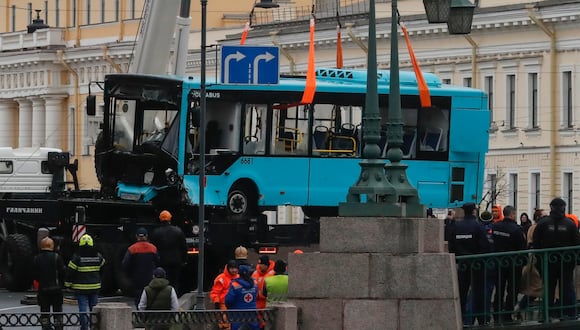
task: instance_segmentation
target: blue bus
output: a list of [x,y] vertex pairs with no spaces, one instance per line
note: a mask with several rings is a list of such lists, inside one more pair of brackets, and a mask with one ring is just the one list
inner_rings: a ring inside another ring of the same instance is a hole
[[[114,74],[106,76],[104,91],[104,115],[103,130],[97,142],[96,172],[104,188],[115,190],[118,197],[125,200],[140,202],[178,201],[184,198],[194,205],[199,204],[199,169],[205,165],[206,184],[204,199],[205,205],[226,213],[230,220],[245,219],[281,205],[299,206],[311,217],[336,215],[339,203],[346,201],[347,191],[359,178],[361,154],[364,141],[361,128],[366,89],[366,70],[317,69],[316,93],[312,104],[300,104],[305,85],[305,76],[282,76],[276,85],[253,85],[225,84],[208,80],[206,90],[205,151],[199,151],[200,80],[192,77],[185,78],[165,76]],[[488,147],[490,116],[486,94],[481,90],[444,84],[435,74],[425,74],[432,101],[432,108],[421,108],[414,72],[400,72],[402,117],[404,122],[403,152],[409,180],[418,190],[421,202],[428,208],[448,208],[479,201],[482,193],[485,157]],[[379,146],[386,163],[389,92],[389,71],[378,71],[378,79],[381,132]],[[200,152],[205,152],[206,164],[200,164]],[[177,178],[167,174],[173,172],[178,174]]]

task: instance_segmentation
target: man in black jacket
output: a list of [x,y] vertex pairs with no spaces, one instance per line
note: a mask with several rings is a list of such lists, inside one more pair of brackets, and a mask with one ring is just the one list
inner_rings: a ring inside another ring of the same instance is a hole
[[[462,206],[465,213],[464,219],[457,219],[449,229],[449,252],[453,253],[457,256],[485,253],[489,251],[489,246],[484,228],[478,222],[474,214],[475,208],[475,203],[467,203]],[[483,316],[484,308],[484,278],[485,274],[481,260],[477,261],[469,260],[463,260],[457,263],[458,280],[462,315],[466,314],[467,295],[471,286],[473,307],[472,311],[477,317],[479,325],[483,325],[486,322]],[[466,325],[471,325],[473,322],[473,318],[470,319]]]
[[172,287],[174,287],[179,296],[181,294],[179,285],[181,269],[187,259],[187,247],[184,233],[180,228],[171,224],[172,214],[165,210],[160,213],[159,218],[161,225],[152,231],[150,238],[151,243],[155,245],[160,258],[159,265],[166,271],[167,277]]
[[[522,255],[517,257],[511,256],[502,257],[506,260],[499,260],[499,265],[497,271],[497,275],[496,288],[494,300],[494,319],[505,323],[513,321],[511,315],[517,302],[517,296],[519,291],[522,268],[525,263],[522,258],[526,257]],[[495,223],[492,227],[495,252],[501,252],[525,250],[527,247],[525,236],[520,227],[516,221],[516,209],[512,206],[507,205],[503,210],[504,219]]]
[[[40,242],[40,246],[41,252],[34,258],[33,265],[33,278],[38,281],[38,291],[37,298],[41,313],[50,313],[51,308],[53,313],[62,313],[63,299],[63,294],[62,289],[64,281],[65,268],[64,263],[60,255],[54,252],[54,242],[50,237],[45,237]],[[54,328],[50,324],[50,316],[42,314],[41,319],[42,330],[55,329],[63,329],[62,322],[62,315],[56,315],[54,318]]]
[[[533,235],[533,245],[535,249],[553,248],[580,245],[580,234],[574,222],[565,216],[566,210],[566,202],[560,198],[554,198],[550,204],[550,215],[543,218],[537,225]],[[575,251],[569,251],[571,258],[562,258],[562,251],[548,257],[548,302],[551,307],[555,305],[554,299],[556,283],[558,282],[561,290],[560,297],[563,301],[563,306],[576,304],[570,292],[575,292],[573,285],[573,272],[576,265]],[[563,310],[565,316],[575,317],[574,307]]]

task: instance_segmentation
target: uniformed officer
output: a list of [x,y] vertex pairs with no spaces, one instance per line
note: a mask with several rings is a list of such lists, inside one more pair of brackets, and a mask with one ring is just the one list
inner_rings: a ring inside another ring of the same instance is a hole
[[[464,219],[457,219],[452,227],[450,227],[449,238],[449,252],[453,253],[457,256],[485,253],[489,251],[489,246],[485,231],[475,216],[474,213],[476,207],[474,203],[467,203],[462,206],[465,214]],[[466,311],[467,296],[470,286],[472,291],[473,310],[473,314],[477,316],[479,325],[485,324],[483,315],[484,309],[484,278],[485,274],[481,261],[463,260],[457,263],[461,307],[463,316]],[[473,318],[468,322],[473,324]]]
[[[499,265],[497,271],[496,288],[494,300],[494,318],[496,321],[507,322],[513,321],[511,315],[517,300],[517,296],[519,291],[522,268],[526,261],[513,256],[505,256],[503,260],[498,260]],[[527,248],[525,236],[516,220],[517,215],[516,210],[513,206],[507,205],[503,210],[503,219],[493,224],[492,227],[494,246],[494,252],[502,252],[524,250]],[[520,257],[525,259],[527,256],[521,255]]]

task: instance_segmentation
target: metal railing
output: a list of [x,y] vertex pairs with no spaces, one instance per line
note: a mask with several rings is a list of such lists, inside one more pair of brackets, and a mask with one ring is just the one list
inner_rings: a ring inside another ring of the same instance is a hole
[[[280,8],[264,11],[254,10],[252,18],[252,25],[254,26],[271,24],[276,23],[287,23],[303,21],[309,21],[312,11],[312,6],[280,6]],[[368,14],[368,1],[356,0],[340,0],[339,9],[340,16],[347,16],[364,14]],[[324,2],[315,4],[314,13],[318,19],[331,18],[335,18],[337,13],[337,7],[335,2]]]
[[580,246],[558,248],[523,250],[519,251],[491,253],[456,257],[460,295],[462,306],[464,328],[476,328],[492,326],[525,327],[553,322],[570,322],[580,328],[580,305],[577,301],[574,272],[576,265],[580,263]]
[[132,322],[134,327],[147,327],[164,326],[181,325],[185,326],[200,325],[215,325],[217,326],[231,324],[262,324],[265,329],[274,329],[276,314],[276,309],[268,309],[248,310],[204,310],[200,311],[196,310],[175,312],[171,311],[136,311],[132,313]]
[[[71,327],[78,328],[81,324],[81,316],[87,316],[87,314],[75,313],[0,313],[0,329],[16,327],[45,326],[50,326],[55,329],[61,329],[64,327]],[[98,328],[99,324],[99,316],[95,313],[88,313],[90,328]]]

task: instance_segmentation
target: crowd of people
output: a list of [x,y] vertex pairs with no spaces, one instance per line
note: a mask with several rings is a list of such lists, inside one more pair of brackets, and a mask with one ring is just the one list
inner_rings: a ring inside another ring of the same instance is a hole
[[[576,318],[576,295],[573,277],[573,272],[576,265],[576,258],[564,258],[561,253],[553,253],[545,264],[548,269],[541,269],[542,262],[538,260],[542,255],[538,253],[515,253],[517,254],[480,258],[459,258],[457,266],[460,300],[464,325],[473,325],[476,321],[480,325],[489,324],[493,318],[494,324],[503,324],[521,321],[520,310],[526,309],[530,302],[541,296],[543,284],[548,294],[548,303],[551,308],[551,315],[561,319]],[[559,248],[580,245],[580,235],[577,216],[566,213],[566,202],[560,198],[551,200],[549,213],[541,209],[536,209],[531,220],[527,213],[520,214],[518,223],[516,209],[509,205],[502,208],[498,205],[492,206],[491,217],[478,217],[475,203],[467,203],[462,206],[464,218],[455,218],[455,212],[449,212],[445,222],[445,235],[449,251],[457,256],[475,255],[494,252],[511,252],[532,249]],[[532,274],[538,277],[536,282],[532,281]],[[541,279],[539,274],[547,274],[547,278]]]
[[[79,238],[78,247],[66,266],[62,258],[55,250],[54,241],[49,237],[42,238],[39,243],[40,252],[33,260],[33,277],[38,285],[37,299],[42,313],[41,319],[42,329],[62,329],[62,315],[55,314],[53,325],[50,321],[49,312],[62,313],[64,287],[72,290],[77,300],[82,330],[89,329],[90,323],[88,312],[91,312],[98,302],[98,297],[101,286],[101,270],[107,261],[94,245],[93,238],[87,233]],[[176,226],[171,225],[172,214],[167,211],[162,211],[159,216],[161,225],[153,230],[150,240],[146,228],[137,228],[135,234],[136,242],[127,249],[122,261],[123,269],[130,278],[135,290],[135,307],[139,310],[177,310],[178,306],[177,293],[179,289],[179,280],[180,267],[186,262],[187,250],[184,232]]]
[[[223,272],[216,277],[209,296],[216,310],[248,310],[263,309],[275,301],[285,301],[288,293],[288,285],[287,264],[284,260],[279,259],[274,262],[266,255],[259,255],[255,268],[248,260],[248,253],[246,247],[240,246],[234,250],[235,259],[230,260],[224,267]],[[236,330],[243,326],[241,322],[229,322],[226,315],[220,325],[220,329],[227,329]],[[264,323],[259,316],[257,321],[244,323],[247,328],[256,330],[264,328]],[[299,254],[300,250],[293,252]]]

